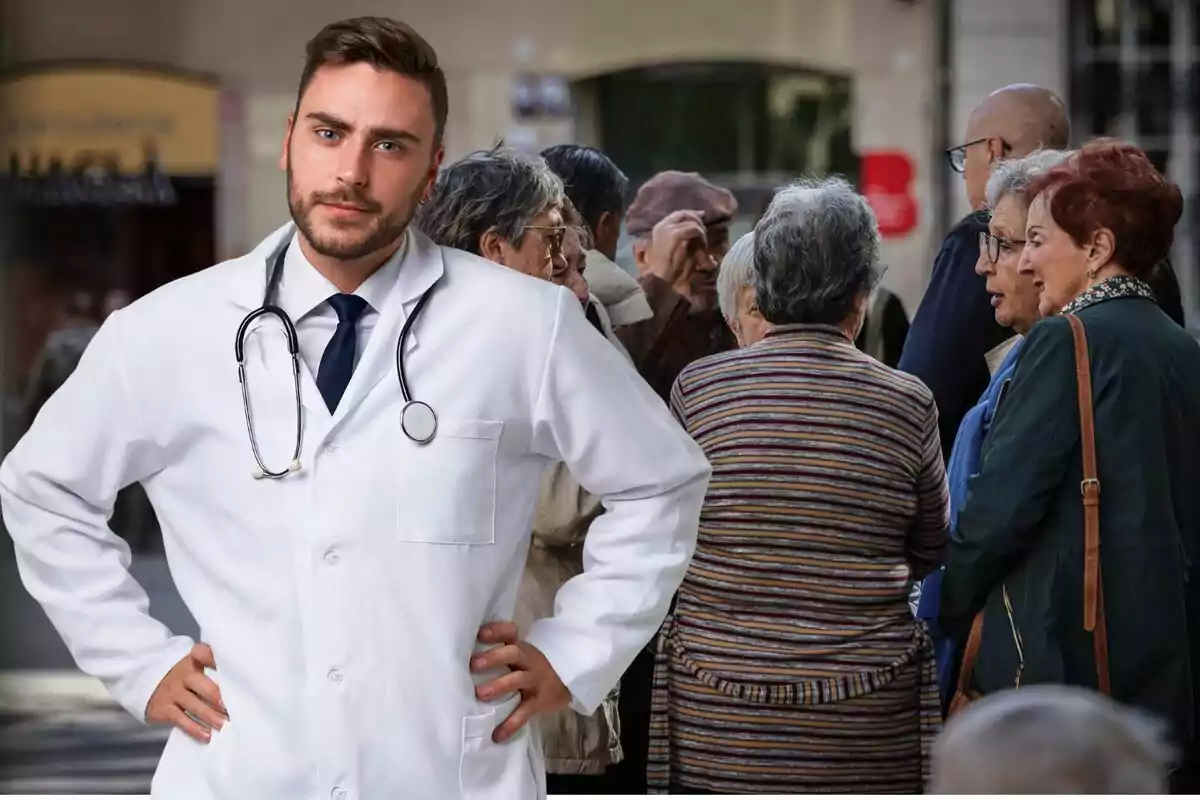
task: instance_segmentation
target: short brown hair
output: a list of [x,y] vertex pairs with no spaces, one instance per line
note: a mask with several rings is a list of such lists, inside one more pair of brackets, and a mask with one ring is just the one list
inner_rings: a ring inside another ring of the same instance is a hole
[[1115,238],[1114,261],[1136,276],[1145,278],[1160,261],[1168,257],[1173,243],[1175,227],[1183,212],[1183,198],[1178,186],[1163,177],[1142,150],[1129,143],[1106,139],[1087,144],[1063,164],[1040,175],[1031,185],[1027,193],[1030,202],[1041,193],[1047,193],[1049,211],[1056,224],[1072,238],[1078,246],[1083,246],[1096,230],[1107,227]]
[[448,114],[448,95],[445,76],[432,46],[410,26],[400,21],[382,17],[358,17],[330,23],[306,44],[306,60],[299,87],[296,106],[297,111],[304,92],[318,69],[328,65],[342,66],[366,62],[378,70],[387,70],[413,79],[425,86],[430,94],[436,124],[435,147],[442,141]]

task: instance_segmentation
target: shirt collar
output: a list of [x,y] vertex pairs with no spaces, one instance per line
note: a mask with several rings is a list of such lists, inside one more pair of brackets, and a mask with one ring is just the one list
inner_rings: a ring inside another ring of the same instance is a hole
[[[303,254],[299,244],[297,231],[292,237],[286,257],[278,292],[278,303],[292,319],[297,321],[318,309],[333,295],[339,294],[340,290],[314,267]],[[401,266],[409,247],[407,235],[400,248],[353,293],[367,302],[368,306],[377,313],[382,313],[383,307],[398,279]]]
[[1132,297],[1139,297],[1151,300],[1156,300],[1153,290],[1147,282],[1139,278],[1121,275],[1108,278],[1086,290],[1063,308],[1061,313],[1067,314],[1075,313],[1098,303],[1113,299]]

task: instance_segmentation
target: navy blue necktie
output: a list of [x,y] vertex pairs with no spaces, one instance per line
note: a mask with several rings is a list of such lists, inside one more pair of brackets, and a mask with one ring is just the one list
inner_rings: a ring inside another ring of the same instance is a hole
[[334,334],[322,356],[317,377],[317,385],[331,414],[335,410],[347,387],[354,369],[356,346],[356,324],[368,304],[364,299],[355,295],[339,294],[331,296],[327,301],[337,314],[339,321]]

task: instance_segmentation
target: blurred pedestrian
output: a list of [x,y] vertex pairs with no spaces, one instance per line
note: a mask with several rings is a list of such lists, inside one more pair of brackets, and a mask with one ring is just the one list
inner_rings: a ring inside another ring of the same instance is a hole
[[83,289],[75,289],[65,293],[59,305],[58,316],[39,353],[31,370],[25,391],[24,404],[27,425],[31,425],[44,404],[67,380],[76,368],[99,328],[93,294]]
[[[684,368],[699,358],[736,348],[736,341],[717,306],[717,269],[729,248],[729,226],[737,209],[737,201],[729,190],[714,185],[696,173],[669,171],[657,174],[642,185],[626,213],[626,230],[633,239],[633,252],[640,274],[639,280],[654,316],[616,330],[640,373],[663,400],[668,402],[672,385]],[[653,652],[649,648],[638,655],[622,679],[620,705],[625,760],[612,771],[616,789],[627,794],[645,794]]]
[[675,379],[685,366],[701,357],[735,348],[736,344],[717,307],[716,283],[718,266],[729,248],[729,227],[738,206],[732,193],[707,181],[698,174],[670,171],[657,174],[640,187],[626,214],[626,228],[633,241],[633,252],[642,283],[654,317],[622,328],[618,331],[640,372],[665,401]]
[[[1142,151],[1126,143],[1092,143],[1033,182],[1020,269],[1038,286],[1040,320],[1025,337],[1009,389],[997,409],[948,550],[941,595],[941,624],[946,633],[968,643],[959,685],[969,697],[1040,683],[1061,683],[1095,688],[1169,721],[1172,738],[1193,761],[1175,780],[1183,781],[1194,767],[1200,714],[1200,494],[1200,345],[1158,307],[1145,277],[1168,255],[1184,205],[1179,189],[1161,176]],[[1089,417],[1081,416],[1075,338],[1067,314],[1083,325],[1090,376]],[[1094,454],[1084,447],[1086,436],[1094,442]]]
[[1004,690],[981,700],[950,720],[934,746],[932,793],[940,795],[1115,795],[1166,794],[1166,776],[1174,755],[1160,723],[1136,710],[1123,707],[1092,691],[1066,686],[1033,686],[1019,690]]
[[606,155],[595,148],[571,144],[562,144],[545,149],[542,154],[553,171],[563,180],[565,193],[583,219],[591,238],[591,246],[587,249],[584,276],[592,293],[603,305],[614,329],[652,318],[653,312],[639,283],[615,262],[629,184],[628,179]]
[[872,293],[868,301],[863,328],[855,342],[859,349],[875,358],[887,366],[897,368],[910,327],[909,319],[901,299],[894,293],[880,284]]
[[912,322],[898,368],[920,378],[931,390],[937,403],[942,446],[947,460],[963,416],[976,402],[990,381],[985,355],[1010,336],[995,320],[984,278],[974,270],[980,255],[978,237],[987,231],[986,184],[993,167],[1003,159],[1023,157],[1040,148],[1066,149],[1070,133],[1067,108],[1060,98],[1048,89],[1020,83],[993,92],[970,114],[963,143],[948,150],[951,168],[963,175],[973,212],[957,224],[947,237],[935,259],[930,282]]
[[843,179],[803,182],[780,191],[755,229],[753,262],[758,305],[771,330],[756,344],[702,359],[684,369],[672,392],[672,410],[707,455],[714,471],[701,515],[697,549],[660,638],[655,675],[649,777],[654,791],[788,794],[809,792],[920,793],[928,777],[928,752],[940,722],[932,642],[907,605],[908,585],[937,566],[943,553],[947,524],[947,491],[932,395],[917,379],[889,368],[854,347],[870,293],[880,275],[878,228],[869,206]]

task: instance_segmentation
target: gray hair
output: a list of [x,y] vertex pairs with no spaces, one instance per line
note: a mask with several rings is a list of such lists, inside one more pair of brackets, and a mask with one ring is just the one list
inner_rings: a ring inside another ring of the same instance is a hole
[[986,201],[989,208],[994,208],[1006,197],[1011,196],[1024,201],[1028,188],[1037,177],[1064,162],[1073,154],[1069,151],[1045,149],[1036,151],[1025,157],[1001,161],[994,169],[986,185]]
[[765,320],[774,324],[809,323],[839,324],[850,315],[858,298],[873,289],[881,274],[879,258],[880,240],[876,219],[868,203],[842,177],[798,182],[778,192],[756,227],[754,259],[758,305]]
[[1042,685],[991,694],[952,717],[934,746],[932,792],[938,794],[1164,794],[1167,774],[1174,755],[1165,738],[1165,726],[1133,709],[1122,707],[1105,696],[1076,686]]
[[727,322],[733,321],[737,314],[738,299],[742,289],[747,286],[755,286],[754,251],[755,234],[751,232],[739,238],[727,252],[719,267],[717,286],[719,308]]
[[502,147],[473,152],[443,169],[440,173],[428,202],[420,206],[414,220],[417,227],[439,245],[455,248],[480,255],[480,238],[492,228],[514,247],[519,247],[527,227],[540,213],[563,204],[564,190],[562,182],[541,157]]

